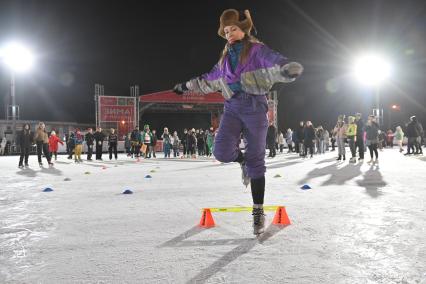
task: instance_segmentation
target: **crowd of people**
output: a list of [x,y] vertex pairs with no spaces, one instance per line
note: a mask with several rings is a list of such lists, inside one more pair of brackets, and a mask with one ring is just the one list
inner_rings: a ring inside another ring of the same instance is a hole
[[[176,130],[171,134],[166,126],[160,136],[162,140],[162,149],[165,158],[170,158],[173,150],[173,158],[195,158],[199,156],[211,157],[213,152],[215,132],[212,126],[207,130],[191,128],[189,129],[184,129],[183,135],[180,138]],[[148,159],[152,157],[156,158],[156,149],[158,137],[155,129],[151,131],[149,126],[147,123],[142,131],[137,127],[125,137],[125,148],[128,156],[135,158],[143,157]]]
[[[266,142],[270,158],[275,157],[278,151],[282,154],[287,147],[287,153],[296,153],[304,158],[311,157],[315,154],[323,154],[328,151],[333,151],[337,148],[337,161],[346,160],[348,147],[349,163],[364,162],[364,153],[369,150],[370,159],[368,163],[378,163],[379,151],[386,147],[398,146],[400,152],[404,152],[404,143],[407,149],[404,155],[416,155],[423,154],[424,132],[422,125],[415,116],[410,117],[410,122],[403,127],[397,126],[393,132],[390,128],[386,131],[381,130],[376,117],[370,114],[365,124],[361,114],[357,113],[353,116],[340,115],[334,128],[328,129],[320,125],[315,128],[311,121],[301,121],[298,127],[284,132],[276,130],[275,126],[271,123],[268,128]],[[19,168],[28,167],[28,162],[31,146],[35,145],[39,165],[43,166],[42,157],[45,157],[49,166],[53,166],[52,159],[57,160],[58,150],[58,144],[66,145],[68,159],[73,159],[77,163],[82,163],[83,143],[87,148],[87,161],[91,161],[94,151],[96,160],[102,160],[102,151],[104,143],[108,144],[109,160],[118,158],[117,144],[120,139],[114,128],[110,128],[107,134],[99,126],[94,133],[92,128],[87,129],[85,134],[79,129],[66,134],[63,140],[53,131],[47,133],[44,122],[40,122],[36,130],[32,131],[29,124],[25,124],[22,131],[18,133],[17,142],[20,148]],[[156,152],[161,150],[164,154],[164,158],[184,158],[211,157],[214,149],[216,130],[211,127],[205,130],[192,128],[184,129],[183,135],[179,136],[177,131],[170,132],[166,126],[160,136],[155,129],[151,130],[149,125],[145,124],[141,132],[138,127],[124,137],[124,147],[128,157],[135,158],[156,158]],[[160,138],[162,142],[162,150],[157,145]],[[243,133],[241,133],[242,144],[244,149],[244,140]]]
[[400,153],[404,151],[403,142],[406,141],[407,147],[406,155],[416,155],[423,154],[422,147],[424,143],[424,131],[422,125],[415,116],[410,117],[410,122],[404,126],[406,132],[403,131],[403,127],[397,126],[393,132],[390,128],[386,131],[381,130],[376,116],[369,115],[366,123],[364,123],[361,112],[351,116],[340,115],[334,128],[328,130],[320,125],[315,128],[311,121],[301,121],[298,127],[293,130],[289,128],[284,134],[281,130],[278,134],[273,124],[269,125],[267,136],[267,145],[269,149],[269,157],[275,157],[278,149],[282,153],[286,145],[289,153],[295,152],[304,158],[308,157],[308,150],[310,158],[315,154],[323,154],[327,151],[335,151],[336,146],[338,154],[336,160],[346,160],[346,147],[348,144],[350,157],[349,162],[354,164],[357,160],[357,151],[358,153],[358,162],[364,162],[364,153],[368,148],[371,160],[367,163],[378,163],[378,151],[386,147],[392,148],[394,144],[398,145]]
[[[92,161],[93,154],[95,151],[95,160],[103,160],[102,155],[104,143],[108,145],[109,160],[118,159],[118,141],[120,140],[114,128],[109,129],[106,134],[101,127],[97,127],[95,133],[92,128],[88,128],[84,133],[79,128],[66,134],[63,140],[59,138],[54,130],[47,132],[45,124],[41,121],[33,133],[30,124],[25,124],[17,136],[17,144],[20,150],[19,168],[28,167],[28,160],[32,145],[36,147],[39,166],[43,166],[42,157],[45,157],[49,166],[53,166],[52,159],[57,160],[58,152],[58,144],[66,145],[66,152],[70,160],[74,159],[75,163],[79,163],[83,162],[82,156],[83,152],[83,145],[85,144],[87,148],[87,161]],[[137,126],[134,130],[123,137],[125,150],[128,156],[132,158],[156,158],[157,145],[160,137],[162,141],[162,150],[164,153],[164,158],[170,158],[173,151],[173,158],[195,158],[200,156],[211,157],[213,152],[215,131],[212,127],[206,130],[193,128],[185,129],[183,134],[180,138],[176,130],[171,134],[166,126],[161,136],[157,136],[156,130],[151,130],[147,123],[141,132]]]

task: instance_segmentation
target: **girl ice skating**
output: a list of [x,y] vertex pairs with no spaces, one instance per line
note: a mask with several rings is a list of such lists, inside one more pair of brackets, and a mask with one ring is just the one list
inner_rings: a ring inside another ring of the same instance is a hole
[[[266,95],[276,82],[291,82],[302,73],[303,67],[298,63],[288,61],[285,57],[269,48],[251,35],[253,24],[249,11],[239,12],[233,9],[228,9],[223,12],[220,18],[218,34],[227,41],[220,59],[210,72],[175,86],[174,91],[179,94],[189,90],[204,94],[221,91],[225,99],[224,111],[215,141],[214,156],[221,162],[239,162],[242,170],[242,180],[245,185],[251,184],[253,203],[253,218],[254,234],[261,234],[264,229],[264,213],[263,209],[265,185],[265,147],[268,124],[267,115],[268,108]],[[244,154],[237,147],[242,132],[249,143]]]

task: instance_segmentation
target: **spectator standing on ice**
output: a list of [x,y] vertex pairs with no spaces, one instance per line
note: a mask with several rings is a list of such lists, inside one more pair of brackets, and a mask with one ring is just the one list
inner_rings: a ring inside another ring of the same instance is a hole
[[324,130],[322,126],[318,126],[316,133],[317,152],[319,154],[324,154]]
[[273,123],[274,122],[270,122],[269,126],[267,130],[267,137],[266,135],[267,146],[269,150],[269,154],[268,157],[272,157],[272,158],[276,156],[276,150],[275,146],[277,135],[277,131]]
[[196,154],[197,140],[194,127],[193,129],[188,132],[188,152],[187,157],[196,158]]
[[359,158],[358,162],[363,162],[364,158],[364,152],[365,154],[364,145],[364,122],[362,118],[362,114],[360,113],[356,113],[355,117],[355,121],[357,126],[355,148],[355,152],[358,147]]
[[33,143],[33,135],[29,124],[25,124],[22,131],[20,133],[17,138],[18,142],[18,144],[20,147],[20,151],[19,168],[23,168],[24,166],[23,162],[25,162],[25,167],[29,167],[28,161],[30,150],[30,148]]
[[73,153],[74,155],[75,145],[75,136],[74,132],[70,132],[68,139],[68,145],[67,143],[69,150],[68,159],[72,159]]
[[304,133],[304,140],[303,138],[304,144],[304,153],[303,157],[307,157],[308,149],[309,149],[310,158],[313,158],[314,147],[315,139],[315,130],[313,126],[311,121],[307,121],[305,126]]
[[297,141],[298,142],[296,146],[296,153],[299,153],[299,156],[303,156],[304,154],[303,143],[304,135],[304,131],[305,125],[304,121],[302,121],[299,123],[299,127],[294,131],[296,131]]
[[51,131],[51,134],[49,138],[49,152],[51,153],[52,157],[54,156],[56,162],[57,158],[58,144],[59,142],[62,146],[64,144],[57,136],[55,131]]
[[103,143],[105,138],[105,134],[102,132],[102,128],[101,127],[97,127],[95,134],[94,132],[94,137],[96,144],[96,160],[102,160]]
[[51,157],[49,151],[49,141],[48,136],[45,129],[45,124],[42,122],[40,122],[37,128],[36,133],[34,139],[36,143],[37,147],[37,151],[38,161],[40,166],[43,166],[42,159],[42,155],[43,153],[48,162],[49,166],[53,166],[53,164],[51,161]]
[[139,128],[137,125],[134,130],[131,133],[131,155],[132,159],[134,156],[135,158],[139,157],[140,147],[141,140],[140,139],[140,133]]
[[188,137],[188,131],[185,127],[184,131],[181,141],[181,142],[183,149],[183,153],[182,158],[185,158],[187,154],[188,149],[187,145]]
[[[285,57],[269,48],[250,35],[253,24],[249,11],[239,12],[233,9],[228,9],[222,13],[220,20],[219,35],[227,40],[222,56],[211,72],[181,84],[176,85],[174,91],[181,94],[187,90],[205,94],[216,91],[221,91],[226,100],[223,114],[215,141],[214,157],[221,162],[239,162],[242,170],[242,180],[245,185],[251,184],[253,203],[253,220],[254,234],[261,234],[264,229],[264,216],[263,207],[265,187],[265,155],[267,127],[267,115],[268,108],[266,95],[276,82],[291,82],[302,73],[303,67],[299,64],[294,62],[290,63]],[[248,141],[244,155],[239,148],[241,131]]]
[[283,153],[284,146],[285,142],[284,135],[280,130],[278,137],[278,141],[279,149],[280,153]]
[[327,151],[329,151],[330,137],[329,131],[326,129],[324,129],[324,133],[323,137],[324,141],[324,152]]
[[386,131],[386,146],[388,147],[393,148],[394,133],[393,133],[391,129],[388,129],[387,133]]
[[209,127],[211,128],[205,132],[207,132],[206,138],[206,142],[207,156],[211,156],[213,152],[214,138],[214,132],[213,127]]
[[395,132],[395,138],[396,142],[399,147],[399,152],[403,152],[403,143],[404,133],[401,127],[402,126],[397,126]]
[[286,153],[289,153],[293,152],[293,131],[289,128],[288,128],[286,133],[286,137],[285,137],[288,148],[288,152]]
[[110,133],[108,137],[108,144],[109,160],[112,160],[112,155],[114,152],[114,157],[116,161],[117,159],[117,152],[118,136],[115,132],[115,130],[116,129],[112,128],[110,129]]
[[179,157],[179,150],[180,144],[180,140],[178,136],[177,131],[174,131],[172,138],[172,144],[173,154],[175,158],[178,157]]
[[156,132],[156,131],[154,128],[152,131],[152,157],[155,158],[156,158],[156,147],[158,139]]
[[345,144],[347,125],[344,121],[344,115],[340,115],[338,118],[338,121],[334,129],[334,131],[338,148],[338,156],[337,160],[339,161],[343,159],[344,161],[345,159]]
[[127,156],[129,157],[131,154],[131,147],[130,134],[129,132],[126,136],[125,134],[124,141],[124,145],[126,152]]
[[204,132],[201,128],[200,130],[197,130],[197,145],[198,155],[200,156],[204,156],[205,152],[205,141]]
[[424,130],[421,123],[419,122],[418,121],[416,116],[413,116],[409,119],[411,119],[411,122],[409,123],[413,123],[414,130],[413,135],[415,135],[413,138],[413,143],[415,147],[416,151],[415,150],[414,154],[423,154],[422,149],[422,144],[421,146],[422,140],[422,138],[424,134]]
[[163,140],[163,146],[164,158],[170,158],[171,146],[171,137],[170,135],[167,127],[165,127],[161,136],[161,137]]
[[85,138],[86,144],[88,149],[87,154],[87,160],[90,161],[92,160],[93,149],[94,139],[95,139],[94,137],[92,128],[88,128],[88,132],[86,133]]
[[0,148],[0,155],[5,155],[5,150],[7,142],[6,138],[4,136],[1,141]]
[[80,130],[77,127],[74,139],[75,141],[75,159],[75,163],[79,163],[83,162],[83,159],[82,161],[81,156],[83,149],[83,144],[84,138]]
[[[378,155],[379,133],[379,126],[376,121],[376,119],[374,115],[369,115],[368,120],[365,128],[366,132],[366,144],[368,147],[371,159],[368,163],[369,164],[374,163],[378,163]],[[373,153],[375,156],[376,160],[373,159]]]
[[145,145],[146,147],[145,151],[143,154],[145,159],[150,158],[151,158],[151,154],[153,141],[152,132],[151,134],[150,128],[148,124],[146,124],[145,126],[144,124],[144,129],[142,133],[141,132],[142,140],[142,145]]
[[355,148],[357,130],[357,126],[355,122],[355,117],[351,116],[349,116],[348,119],[348,124],[346,132],[346,136],[348,140],[349,147],[351,152],[351,157],[349,162],[351,163],[355,163],[356,161],[356,146]]

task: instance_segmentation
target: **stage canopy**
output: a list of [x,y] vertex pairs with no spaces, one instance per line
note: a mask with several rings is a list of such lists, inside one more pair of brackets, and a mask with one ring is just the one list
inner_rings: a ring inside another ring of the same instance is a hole
[[139,96],[140,107],[139,112],[139,118],[145,113],[192,113],[196,112],[201,113],[210,113],[211,117],[211,125],[214,127],[218,127],[221,114],[223,110],[224,99],[221,93],[210,93],[206,95],[190,92],[188,92],[182,95],[178,95],[171,90],[163,91]]

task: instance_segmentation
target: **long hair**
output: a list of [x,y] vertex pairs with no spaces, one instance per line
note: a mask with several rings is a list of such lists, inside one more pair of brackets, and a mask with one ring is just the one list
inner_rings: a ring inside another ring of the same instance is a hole
[[[253,36],[249,35],[246,34],[242,40],[243,44],[243,48],[240,55],[239,62],[240,63],[245,63],[249,55],[251,48],[253,45],[253,43],[259,43],[263,44],[263,43]],[[229,47],[229,43],[227,43],[224,48],[223,50],[219,61],[220,65],[224,65],[224,60],[228,52]]]

